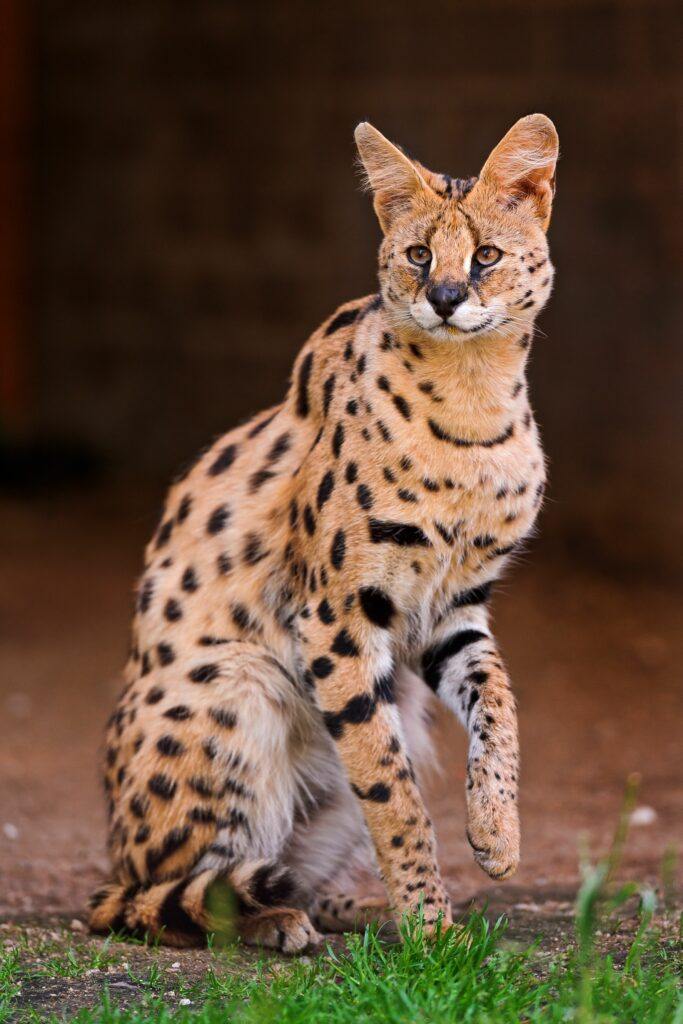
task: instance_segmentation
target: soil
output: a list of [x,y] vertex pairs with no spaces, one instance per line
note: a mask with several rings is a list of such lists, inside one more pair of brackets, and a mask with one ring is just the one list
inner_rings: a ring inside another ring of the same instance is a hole
[[[641,777],[636,813],[622,861],[622,874],[661,886],[661,863],[667,849],[682,846],[680,727],[682,718],[680,596],[658,583],[616,579],[586,569],[538,543],[497,591],[494,606],[496,629],[519,700],[523,762],[521,805],[523,840],[522,865],[513,882],[493,883],[474,865],[464,833],[465,738],[456,720],[438,708],[436,728],[442,770],[427,794],[438,833],[441,864],[456,905],[489,903],[489,913],[508,912],[511,940],[527,941],[542,932],[546,949],[567,941],[582,845],[595,857],[606,850],[618,819],[626,777],[635,772]],[[154,499],[145,487],[24,501],[4,499],[0,502],[0,578],[0,920],[6,928],[54,928],[83,917],[87,896],[106,874],[103,804],[97,769],[104,720],[111,709],[125,655],[134,581],[140,567],[142,548],[153,526]],[[169,955],[189,968],[205,954],[170,951]],[[54,980],[56,1002],[62,1003],[64,981]],[[147,956],[146,951],[131,946],[131,957]]]

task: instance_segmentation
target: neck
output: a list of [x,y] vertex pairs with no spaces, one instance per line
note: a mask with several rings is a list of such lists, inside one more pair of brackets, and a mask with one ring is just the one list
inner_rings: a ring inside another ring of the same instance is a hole
[[412,332],[404,328],[390,333],[394,343],[378,352],[377,373],[386,377],[391,383],[392,393],[402,395],[414,409],[448,433],[461,438],[479,441],[500,436],[527,406],[525,373],[532,328],[511,332],[504,337],[494,336],[456,340],[452,343],[433,340],[420,331]]

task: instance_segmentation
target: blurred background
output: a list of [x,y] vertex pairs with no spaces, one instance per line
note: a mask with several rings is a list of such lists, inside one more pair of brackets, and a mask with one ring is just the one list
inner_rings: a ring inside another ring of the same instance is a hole
[[[378,227],[354,171],[353,127],[366,118],[429,166],[459,176],[477,173],[490,149],[519,116],[539,109],[555,119],[562,148],[551,240],[558,283],[532,351],[532,393],[549,458],[551,486],[538,541],[496,603],[499,631],[522,696],[531,822],[528,885],[538,882],[549,849],[575,869],[575,828],[603,828],[628,770],[642,771],[656,839],[643,843],[642,864],[650,870],[676,819],[680,644],[681,501],[683,497],[680,171],[681,113],[680,6],[667,0],[483,0],[476,3],[344,3],[117,0],[0,0],[0,572],[0,688],[4,710],[0,751],[0,861],[14,880],[5,897],[11,910],[79,904],[86,883],[102,869],[102,827],[93,764],[126,645],[133,582],[169,476],[215,435],[281,397],[294,355],[307,336],[339,303],[374,290]],[[469,859],[452,796],[437,793],[455,868]],[[39,818],[50,839],[50,855],[37,853],[33,839]]]

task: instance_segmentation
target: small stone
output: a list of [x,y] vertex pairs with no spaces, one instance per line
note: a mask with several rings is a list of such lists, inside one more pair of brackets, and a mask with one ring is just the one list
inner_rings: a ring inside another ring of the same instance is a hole
[[70,929],[73,931],[84,933],[87,930],[83,922],[77,918],[73,918],[70,923]]
[[630,815],[630,825],[638,827],[652,825],[657,819],[657,812],[650,806],[642,805],[635,808]]
[[183,998],[179,1000],[179,1005],[182,1006],[188,1006],[193,1004],[192,1000],[188,998]]
[[16,825],[10,822],[3,823],[3,833],[7,839],[14,841],[18,839],[19,835],[19,830]]

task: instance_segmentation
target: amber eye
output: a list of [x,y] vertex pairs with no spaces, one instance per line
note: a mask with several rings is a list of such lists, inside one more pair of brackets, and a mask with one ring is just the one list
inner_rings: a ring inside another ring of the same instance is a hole
[[413,245],[407,251],[407,255],[410,262],[418,266],[424,266],[431,262],[432,255],[430,249],[422,245]]
[[497,248],[495,246],[483,245],[478,248],[474,255],[475,260],[482,266],[491,266],[499,261],[503,253]]

